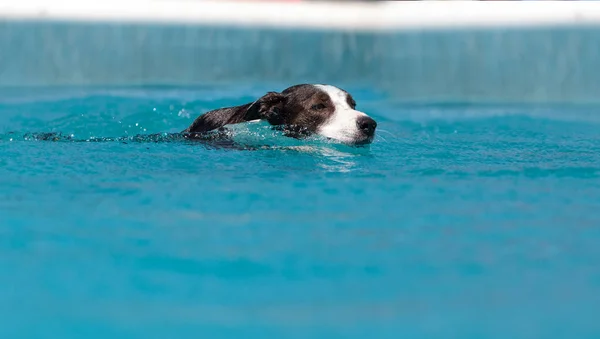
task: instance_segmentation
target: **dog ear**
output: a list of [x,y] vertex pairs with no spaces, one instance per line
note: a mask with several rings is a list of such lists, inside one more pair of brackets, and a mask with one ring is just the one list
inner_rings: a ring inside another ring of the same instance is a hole
[[266,120],[273,125],[278,125],[283,123],[283,116],[281,114],[285,104],[286,98],[283,94],[275,92],[269,92],[250,105],[247,111],[246,120],[254,120],[259,119]]

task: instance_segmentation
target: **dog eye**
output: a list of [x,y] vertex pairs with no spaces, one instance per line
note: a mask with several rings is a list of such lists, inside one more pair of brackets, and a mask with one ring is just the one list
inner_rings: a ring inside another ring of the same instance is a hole
[[323,104],[321,103],[319,104],[313,105],[311,108],[311,109],[316,110],[321,110],[326,108],[327,107]]

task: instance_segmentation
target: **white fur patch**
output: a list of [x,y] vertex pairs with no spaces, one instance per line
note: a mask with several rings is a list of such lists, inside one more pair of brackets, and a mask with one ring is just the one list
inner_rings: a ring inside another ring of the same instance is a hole
[[317,132],[324,136],[344,142],[351,142],[355,141],[360,132],[357,125],[358,118],[362,116],[368,116],[364,113],[354,109],[347,103],[347,94],[338,88],[330,85],[313,85],[328,94],[335,108],[335,110],[331,118],[322,125]]

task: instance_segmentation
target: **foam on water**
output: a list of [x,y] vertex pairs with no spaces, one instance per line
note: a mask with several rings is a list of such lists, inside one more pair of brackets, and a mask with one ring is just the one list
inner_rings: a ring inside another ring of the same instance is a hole
[[0,277],[0,338],[166,338],[296,337],[327,338],[435,338],[532,338],[595,337],[600,331],[595,315],[600,299],[600,272],[596,260],[600,255],[600,137],[596,106],[532,106],[488,104],[400,103],[368,90],[351,89],[361,110],[378,119],[378,136],[370,147],[351,147],[316,138],[301,140],[286,138],[264,123],[228,126],[228,136],[246,149],[210,146],[181,139],[179,133],[200,114],[218,107],[247,103],[273,87],[245,88],[211,86],[190,88],[144,88],[0,90]]

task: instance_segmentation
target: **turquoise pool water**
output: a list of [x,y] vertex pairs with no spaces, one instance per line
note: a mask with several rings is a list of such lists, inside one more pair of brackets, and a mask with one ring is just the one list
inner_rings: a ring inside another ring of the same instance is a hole
[[[542,338],[592,338],[600,335],[597,313],[600,309],[600,119],[598,107],[439,103],[406,104],[371,90],[351,89],[360,108],[378,119],[380,130],[374,144],[367,148],[352,148],[316,140],[301,142],[285,139],[261,124],[231,128],[232,137],[241,144],[271,146],[251,151],[214,148],[165,138],[134,138],[140,134],[182,131],[197,115],[217,107],[248,102],[274,87],[204,87],[5,89],[0,92],[0,338]],[[46,132],[63,133],[54,141],[35,138]]]

